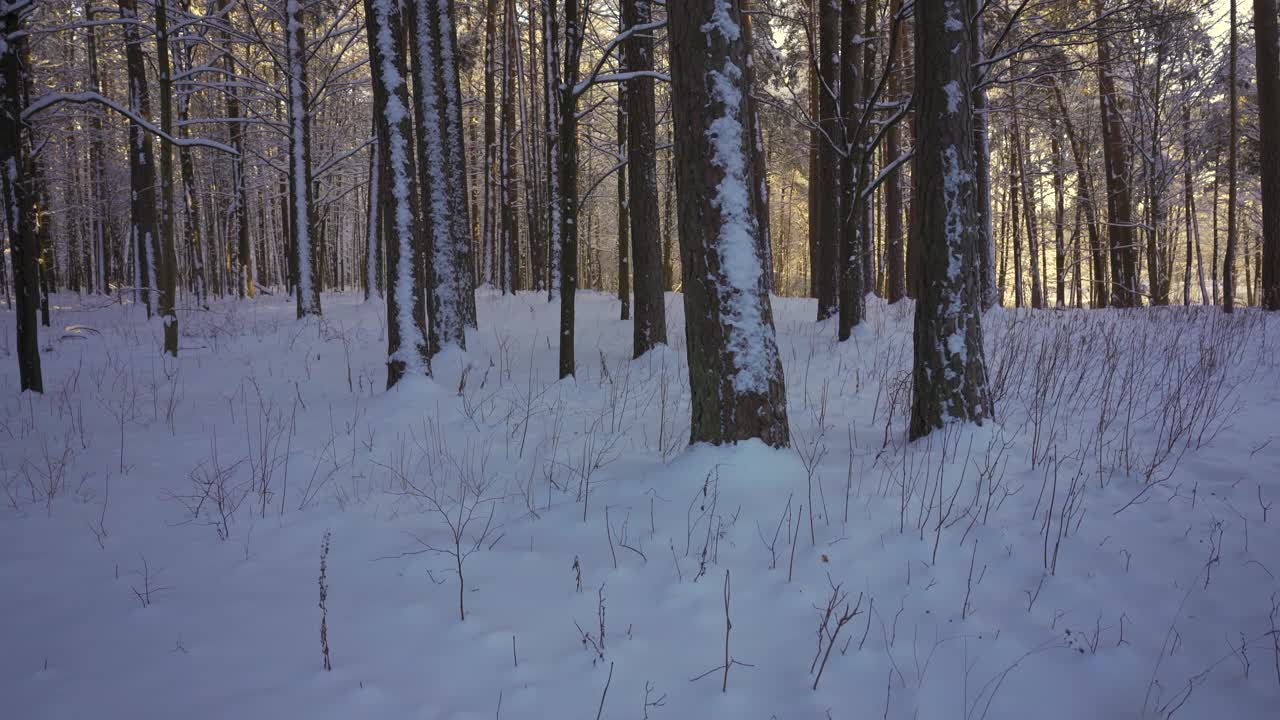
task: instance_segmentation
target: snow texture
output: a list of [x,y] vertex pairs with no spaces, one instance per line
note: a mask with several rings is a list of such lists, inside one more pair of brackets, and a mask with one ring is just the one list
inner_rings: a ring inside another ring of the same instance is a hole
[[[471,350],[438,357],[435,382],[409,379],[386,394],[378,302],[327,293],[325,324],[294,321],[292,302],[278,295],[180,311],[185,351],[162,368],[155,361],[162,328],[116,300],[54,295],[54,332],[41,338],[46,394],[19,393],[16,362],[0,366],[0,638],[0,687],[7,717],[36,720],[119,718],[374,720],[481,718],[500,718],[596,718],[629,718],[659,720],[722,718],[985,718],[996,720],[1162,717],[1189,718],[1273,719],[1280,694],[1274,669],[1280,576],[1280,435],[1280,316],[1175,307],[1130,312],[997,310],[983,318],[992,374],[1004,378],[1000,422],[948,426],[926,440],[907,444],[905,415],[889,390],[911,367],[913,305],[871,299],[856,343],[833,344],[814,334],[814,300],[776,299],[781,358],[793,383],[789,411],[797,449],[779,452],[756,442],[689,449],[683,303],[667,295],[674,344],[632,361],[630,324],[617,321],[617,299],[584,290],[578,314],[603,358],[571,384],[557,382],[558,309],[540,294],[483,292]],[[860,611],[840,632],[816,691],[811,666],[833,582]],[[459,621],[456,567],[449,528],[434,501],[456,518],[463,489],[476,519],[466,528],[465,621]],[[326,568],[332,672],[322,671],[317,600],[320,544],[332,532]],[[724,662],[726,571],[731,578],[729,654],[742,665],[691,682]],[[479,379],[489,357],[507,357],[509,371]],[[811,487],[799,452],[820,449]],[[0,308],[0,336],[13,337],[15,313]]]

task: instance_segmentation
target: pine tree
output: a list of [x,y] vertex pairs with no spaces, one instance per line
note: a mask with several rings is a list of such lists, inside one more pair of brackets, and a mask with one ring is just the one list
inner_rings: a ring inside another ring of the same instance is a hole
[[775,341],[771,308],[750,195],[750,140],[746,131],[746,88],[743,69],[747,60],[737,0],[692,0],[670,18],[671,61],[680,240],[691,395],[691,441],[719,444],[757,437],[776,448],[789,445],[783,372]]
[[993,413],[984,359],[978,267],[981,237],[980,219],[977,211],[971,77],[968,48],[970,40],[965,0],[917,3],[915,10],[915,36],[916,100],[918,131],[917,168],[920,183],[914,236],[919,238],[919,292],[915,312],[912,410],[909,431],[911,439],[920,438],[949,421],[981,422]]

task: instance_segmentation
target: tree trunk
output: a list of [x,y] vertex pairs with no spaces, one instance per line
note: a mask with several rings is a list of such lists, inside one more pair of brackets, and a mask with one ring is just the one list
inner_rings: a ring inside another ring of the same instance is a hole
[[[192,149],[186,145],[179,147],[179,161],[183,192],[184,216],[184,238],[190,260],[191,287],[196,302],[207,307],[207,282],[205,269],[204,242],[201,232],[201,207],[197,191],[194,159]],[[187,122],[190,118],[190,102],[195,86],[185,81],[178,98],[177,116],[179,121],[179,137],[189,139],[190,131]],[[186,72],[193,68],[194,40],[183,40],[181,69]],[[190,0],[183,0],[183,20],[191,17]]]
[[[89,118],[90,134],[90,167],[93,174],[91,195],[93,199],[95,255],[96,284],[100,292],[111,294],[110,285],[113,278],[111,265],[115,254],[116,240],[107,199],[105,154],[103,138],[104,130],[101,111],[95,108]],[[89,83],[91,91],[104,92],[100,79],[96,33],[92,24],[96,13],[90,8],[92,0],[86,0],[86,19],[91,23],[87,29]]]
[[1100,308],[1108,305],[1108,288],[1106,258],[1106,252],[1102,242],[1100,223],[1091,179],[1088,174],[1088,163],[1071,118],[1067,110],[1060,86],[1051,75],[1051,81],[1057,105],[1064,124],[1076,169],[1077,181],[1076,185],[1078,197],[1085,210],[1091,260],[1091,307]]
[[1056,121],[1051,118],[1051,153],[1053,168],[1054,220],[1055,262],[1055,301],[1057,307],[1066,307],[1066,282],[1065,271],[1067,262],[1064,236],[1065,230],[1065,178],[1063,168],[1064,161],[1061,144],[1061,134]]
[[839,284],[842,271],[839,213],[840,155],[844,150],[838,146],[843,135],[840,121],[837,92],[840,68],[840,0],[819,0],[818,26],[819,49],[818,68],[818,114],[815,119],[819,129],[819,171],[817,187],[822,199],[816,211],[818,223],[816,240],[818,259],[816,264],[817,320],[824,320],[838,313]]
[[1015,106],[1012,112],[1012,128],[1015,158],[1020,182],[1015,189],[1021,196],[1027,233],[1027,244],[1029,252],[1029,267],[1031,278],[1031,307],[1037,310],[1044,307],[1040,267],[1039,245],[1037,233],[1035,206],[1032,196],[1028,174],[1027,152],[1019,122],[1019,114]]
[[[638,357],[656,346],[667,342],[664,297],[663,234],[658,209],[655,82],[652,77],[635,77],[626,83],[628,212],[630,224],[631,259],[634,295],[633,356]],[[631,72],[651,71],[654,67],[654,43],[652,33],[647,32],[634,35],[623,47],[625,66]],[[622,8],[624,27],[634,27],[652,22],[651,0],[624,0]]]
[[1011,128],[1009,135],[1009,186],[1007,199],[1011,217],[1012,250],[1012,259],[1014,268],[1014,308],[1022,308],[1024,304],[1023,297],[1022,243],[1021,236],[1020,205],[1021,181],[1020,144],[1017,133]]
[[[906,297],[904,258],[902,171],[896,168],[884,184],[884,223],[885,263],[887,267],[886,294],[887,301],[892,304]],[[900,34],[898,38],[889,40],[891,51],[887,61],[893,69],[888,79],[887,91],[889,103],[902,102],[901,78],[904,72],[900,67],[899,56],[904,52],[906,24],[901,22],[894,31]],[[885,132],[885,163],[893,163],[902,152],[902,146],[898,124],[896,123]],[[901,11],[902,0],[892,0],[890,15],[895,18]]]
[[691,395],[691,442],[728,443],[756,437],[777,448],[789,445],[783,372],[775,341],[771,307],[750,196],[750,139],[746,134],[746,88],[742,69],[747,61],[737,0],[690,0],[670,18],[672,94],[679,203],[679,224]]
[[1261,304],[1266,310],[1280,311],[1280,22],[1277,18],[1277,0],[1254,0],[1254,15],[1257,55],[1258,99],[1260,118],[1260,152],[1262,211],[1262,231]]
[[433,248],[436,283],[433,289],[438,319],[435,323],[435,331],[442,346],[454,344],[465,350],[465,330],[478,328],[475,298],[475,282],[472,246],[471,211],[467,193],[467,169],[456,23],[454,19],[456,12],[454,0],[429,0],[436,5],[437,13],[427,15],[433,23],[430,27],[439,56],[435,78],[437,97],[442,98],[445,144],[444,163],[450,224],[450,243],[447,249]]
[[[159,312],[164,326],[164,352],[176,358],[178,351],[178,322],[176,314],[176,251],[174,239],[173,148],[169,139],[163,139],[160,144],[159,182],[161,195],[160,220],[161,249],[159,268]],[[167,138],[172,138],[172,86],[168,23],[168,0],[156,0],[154,14],[156,34],[158,87],[160,98],[160,128]]]
[[[244,127],[241,118],[239,91],[234,82],[228,82],[222,92],[231,145],[237,154],[232,160],[232,206],[236,224],[236,266],[237,296],[253,298],[255,294],[253,253],[250,237],[248,198],[246,184],[244,143]],[[218,17],[219,38],[223,71],[230,80],[238,75],[231,52],[230,13],[231,0],[218,0]]]
[[920,279],[914,328],[913,395],[909,434],[912,439],[922,437],[950,420],[981,422],[993,413],[984,360],[978,270],[981,236],[980,218],[976,206],[973,117],[967,5],[963,0],[917,3],[915,10],[915,58],[918,135],[917,156],[920,187],[916,237],[920,238]]
[[1233,313],[1235,302],[1235,257],[1238,239],[1237,217],[1238,131],[1238,37],[1237,0],[1230,0],[1230,32],[1228,80],[1229,84],[1228,97],[1229,110],[1228,121],[1228,186],[1227,209],[1227,235],[1223,269],[1223,310],[1227,313]]
[[858,0],[843,0],[844,4],[840,17],[840,45],[843,51],[840,61],[839,87],[840,101],[838,112],[841,121],[839,131],[830,137],[839,140],[839,183],[832,189],[838,189],[839,204],[837,221],[839,243],[838,264],[840,271],[838,286],[839,311],[838,326],[838,340],[843,341],[851,338],[852,328],[863,321],[865,313],[865,285],[863,244],[869,239],[864,234],[865,207],[862,198],[861,169],[868,164],[864,155],[863,139],[858,135],[862,97],[859,70],[860,52],[863,33]]
[[[761,250],[766,269],[766,289],[771,292],[775,289],[772,268],[773,246],[772,241],[766,156],[763,131],[759,113],[759,102],[753,94],[746,97],[747,113],[747,132],[751,145],[750,162],[752,175],[755,179],[751,188],[754,211],[760,230],[758,237],[762,245]],[[746,86],[754,88],[756,84],[753,57],[755,46],[753,17],[749,14],[760,0],[743,0],[741,20],[743,37],[746,45],[747,61],[744,71]],[[650,70],[653,63],[650,58]]]
[[483,121],[484,139],[482,168],[483,200],[480,277],[483,284],[493,284],[499,281],[498,264],[498,181],[495,175],[498,154],[496,77],[497,31],[498,0],[484,0],[484,24]]
[[291,209],[290,238],[296,275],[297,318],[321,314],[319,260],[316,250],[320,240],[317,230],[313,198],[313,183],[311,171],[310,104],[305,51],[306,36],[301,0],[287,0],[285,36],[287,62],[289,142],[289,204]]
[[[1134,239],[1134,222],[1129,174],[1128,146],[1120,114],[1120,96],[1115,87],[1107,29],[1100,24],[1097,33],[1099,96],[1102,123],[1108,209],[1109,245],[1111,261],[1111,303],[1117,307],[1136,307],[1141,304],[1138,290],[1137,249]],[[1102,0],[1095,0],[1095,9],[1099,20],[1104,14]]]
[[566,0],[564,52],[564,68],[559,95],[558,159],[559,185],[561,200],[559,233],[561,245],[559,256],[560,307],[559,377],[564,378],[575,374],[575,295],[578,284],[578,195],[577,98],[575,90],[580,71],[579,62],[583,39],[583,30],[580,19],[580,7],[582,0]]
[[27,54],[27,35],[24,31],[23,17],[31,8],[22,10],[11,4],[0,8],[0,28],[8,42],[0,42],[0,167],[7,168],[9,172],[0,172],[0,189],[3,193],[5,225],[9,240],[15,291],[15,312],[20,389],[43,393],[43,386],[36,314],[40,300],[39,291],[38,245],[31,210],[33,206],[28,180],[30,175],[29,132],[24,132],[21,116],[25,107],[24,85],[31,71]]
[[[140,293],[148,318],[151,314],[151,285],[156,275],[156,237],[157,231],[154,152],[151,138],[140,124],[131,120],[129,127],[131,204],[131,238],[136,270],[135,286]],[[145,119],[150,113],[148,85],[145,74],[145,60],[143,55],[135,0],[118,0],[124,27],[126,58],[129,80],[129,108],[134,115]]]
[[[629,261],[630,253],[630,224],[627,201],[627,165],[623,164],[616,172],[617,194],[617,257],[618,261],[617,276],[617,295],[621,305],[620,319],[625,321],[631,319],[631,270]],[[619,88],[619,95],[616,116],[617,147],[620,158],[627,158],[627,127],[626,98],[627,92],[625,84]],[[624,19],[621,29],[625,29],[626,24]]]
[[386,161],[391,182],[382,214],[393,222],[393,236],[386,245],[387,276],[388,366],[387,387],[392,387],[406,374],[426,374],[430,372],[428,346],[420,324],[426,303],[416,274],[423,263],[419,238],[416,175],[412,160],[413,121],[411,116],[404,48],[404,21],[400,4],[394,0],[364,0],[373,81],[381,88],[375,95],[375,117],[382,127],[380,155]]
[[375,117],[374,144],[370,147],[367,197],[366,236],[365,252],[363,260],[364,290],[364,299],[369,302],[379,290],[378,273],[378,249],[381,237],[380,201],[381,191],[380,147],[385,144],[380,138],[380,131],[376,129],[377,121]]
[[516,142],[516,119],[517,27],[516,8],[514,0],[505,0],[503,43],[503,85],[501,103],[501,139],[499,168],[500,233],[501,285],[504,292],[514,292],[520,288],[519,265],[519,231],[517,207]]
[[983,309],[989,309],[999,303],[999,295],[996,289],[995,278],[994,238],[992,232],[989,127],[989,118],[987,94],[983,82],[986,76],[981,63],[986,60],[984,50],[984,3],[979,0],[969,0],[967,11],[972,19],[970,27],[971,36],[970,59],[973,76],[973,91],[975,168],[977,191],[977,208],[980,220],[981,240],[979,251],[979,278],[981,285],[981,301]]

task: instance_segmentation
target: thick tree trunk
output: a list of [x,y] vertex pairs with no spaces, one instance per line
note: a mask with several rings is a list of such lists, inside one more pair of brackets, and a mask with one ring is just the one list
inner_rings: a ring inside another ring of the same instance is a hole
[[1277,18],[1277,0],[1254,0],[1254,19],[1256,36],[1260,145],[1261,190],[1263,223],[1262,231],[1261,304],[1267,310],[1280,311],[1280,22]]
[[671,66],[679,207],[679,224],[691,395],[691,441],[723,444],[756,437],[775,447],[788,446],[789,438],[782,368],[775,340],[771,308],[750,195],[750,139],[746,133],[746,88],[742,69],[748,59],[741,31],[740,9],[736,0],[691,0],[670,17]]
[[[630,225],[631,261],[634,294],[633,355],[638,357],[657,345],[667,343],[664,297],[663,236],[658,207],[655,82],[651,77],[636,77],[626,83],[628,212]],[[654,67],[654,44],[652,32],[638,33],[625,43],[623,50],[626,69],[633,72],[651,71]],[[652,22],[651,0],[623,0],[623,26],[632,27]]]
[[439,11],[430,15],[432,32],[440,59],[436,75],[437,95],[443,102],[444,133],[445,143],[444,166],[450,222],[450,245],[447,251],[433,249],[437,276],[435,288],[438,319],[435,330],[442,345],[456,344],[465,350],[465,330],[478,328],[475,299],[475,283],[471,228],[471,210],[467,194],[467,165],[457,40],[455,0],[431,0]]
[[37,322],[39,295],[38,243],[32,216],[33,205],[28,180],[30,175],[29,134],[24,130],[21,116],[25,106],[24,86],[31,70],[27,56],[27,37],[23,25],[25,11],[11,5],[0,8],[0,31],[8,42],[0,42],[0,168],[7,168],[8,172],[0,172],[0,190],[3,194],[5,225],[9,240],[15,291],[15,311],[20,389],[43,393]]
[[382,130],[378,137],[384,142],[379,154],[387,164],[390,186],[382,212],[393,224],[393,234],[386,246],[387,275],[388,365],[387,388],[393,387],[406,374],[426,374],[430,372],[428,346],[421,325],[426,303],[417,276],[423,262],[419,237],[416,175],[412,159],[413,123],[410,108],[404,47],[404,22],[400,3],[395,0],[364,0],[372,78],[380,89],[375,95],[375,117]]
[[466,301],[470,291],[469,239],[464,205],[459,217],[455,184],[465,186],[465,176],[458,172],[450,143],[451,115],[449,89],[456,80],[447,71],[453,67],[451,54],[446,60],[444,35],[450,26],[448,0],[414,0],[405,5],[405,19],[413,30],[409,51],[416,94],[414,109],[418,178],[423,207],[420,226],[416,229],[423,241],[421,272],[427,319],[427,348],[432,356],[448,345],[465,348]]
[[963,0],[917,3],[915,10],[916,109],[919,123],[917,153],[920,189],[916,237],[920,238],[920,282],[914,330],[913,395],[909,434],[912,439],[922,437],[950,420],[981,422],[993,413],[984,359],[978,268],[981,237],[980,218],[976,208],[973,118],[967,3]]

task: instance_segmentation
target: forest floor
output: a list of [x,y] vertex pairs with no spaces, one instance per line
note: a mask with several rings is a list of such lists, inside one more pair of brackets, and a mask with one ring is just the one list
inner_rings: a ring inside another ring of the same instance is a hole
[[[671,720],[718,718],[1276,718],[1280,687],[1280,315],[1176,308],[1129,311],[992,311],[983,320],[998,419],[981,427],[955,426],[913,444],[904,439],[910,399],[911,307],[874,302],[852,341],[837,345],[834,325],[813,323],[813,301],[775,299],[794,447],[688,447],[688,393],[680,296],[667,295],[671,346],[631,361],[631,328],[612,297],[579,294],[577,380],[556,381],[558,308],[533,293],[508,298],[483,290],[469,351],[436,358],[434,380],[413,379],[385,392],[385,321],[381,303],[326,294],[324,320],[295,321],[291,300],[277,296],[183,312],[180,360],[161,358],[161,327],[132,306],[56,297],[55,331],[42,333],[45,395],[17,394],[12,311],[0,313],[0,712],[12,719],[595,718]],[[321,627],[326,631],[333,671],[323,670]]]

